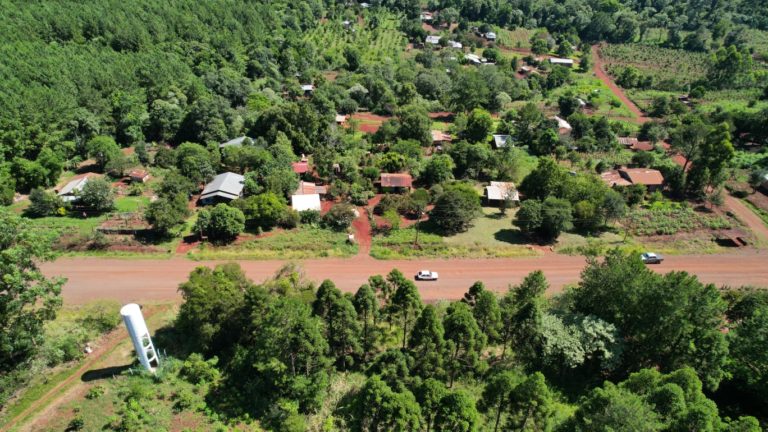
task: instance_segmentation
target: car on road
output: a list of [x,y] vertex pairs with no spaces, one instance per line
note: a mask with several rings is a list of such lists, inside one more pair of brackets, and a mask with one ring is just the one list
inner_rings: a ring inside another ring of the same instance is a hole
[[641,254],[641,260],[646,264],[660,264],[664,260],[663,256],[660,255],[652,252],[646,252]]
[[438,279],[438,273],[436,272],[431,271],[427,270],[421,270],[416,274],[415,278],[416,280],[429,281],[437,281]]

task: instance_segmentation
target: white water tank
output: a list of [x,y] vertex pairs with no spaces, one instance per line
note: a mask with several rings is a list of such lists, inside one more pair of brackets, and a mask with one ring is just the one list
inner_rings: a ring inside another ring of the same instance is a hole
[[140,362],[148,371],[153,372],[159,363],[157,355],[154,347],[140,307],[138,304],[131,303],[126,305],[121,308],[120,313],[122,317],[133,343],[136,352]]

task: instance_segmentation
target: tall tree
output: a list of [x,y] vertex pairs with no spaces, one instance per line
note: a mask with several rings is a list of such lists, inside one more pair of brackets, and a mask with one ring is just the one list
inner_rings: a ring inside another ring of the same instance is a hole
[[499,331],[501,327],[501,310],[496,295],[492,292],[487,290],[480,293],[476,303],[472,310],[474,316],[481,330],[486,336],[489,342],[494,342],[498,340],[499,336]]
[[421,410],[413,394],[406,389],[395,391],[377,375],[368,379],[356,397],[353,409],[352,425],[353,430],[366,431],[381,431],[406,432],[419,430],[421,426]]
[[449,307],[444,319],[443,325],[445,332],[448,354],[446,359],[449,378],[449,387],[452,387],[455,378],[462,373],[471,373],[479,362],[481,353],[486,343],[486,339],[476,322],[468,305],[462,302],[454,302]]
[[414,360],[413,372],[423,377],[439,377],[443,375],[443,360],[445,353],[445,349],[444,328],[437,315],[436,309],[431,305],[427,305],[422,311],[414,326],[409,339],[408,346],[413,352]]
[[493,411],[493,431],[497,432],[501,423],[503,413],[507,412],[508,407],[511,403],[511,399],[512,391],[522,382],[523,377],[510,370],[502,370],[494,373],[489,378],[485,380],[485,385],[481,399],[481,408],[485,411]]
[[479,421],[479,414],[472,397],[464,391],[455,391],[447,394],[442,398],[438,406],[435,414],[434,427],[435,432],[476,432]]
[[521,284],[510,289],[502,301],[502,321],[503,325],[502,338],[504,349],[502,356],[506,353],[507,346],[511,343],[520,357],[524,359],[530,359],[534,357],[540,344],[540,330],[544,304],[544,294],[548,288],[548,284],[542,271],[534,271],[525,277]]
[[52,243],[57,235],[53,232],[35,230],[21,218],[7,211],[0,209],[0,275],[0,293],[0,343],[0,371],[11,371],[30,358],[41,345],[43,341],[45,323],[55,318],[57,310],[62,306],[61,289],[65,281],[61,278],[47,278],[38,267],[39,263],[52,260],[55,256],[51,249]]
[[365,362],[373,350],[378,336],[377,322],[379,314],[379,304],[374,290],[367,284],[363,284],[358,290],[354,297],[353,303],[358,315],[358,319],[362,324],[362,330],[361,339]]
[[417,288],[414,283],[406,279],[403,283],[399,285],[392,298],[392,307],[394,314],[398,317],[402,332],[402,347],[406,348],[407,339],[413,323],[418,317],[423,305]]

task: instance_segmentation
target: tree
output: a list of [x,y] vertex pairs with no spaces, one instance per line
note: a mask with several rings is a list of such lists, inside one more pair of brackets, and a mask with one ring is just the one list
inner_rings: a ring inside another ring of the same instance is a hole
[[243,213],[246,219],[246,225],[252,228],[256,227],[265,230],[270,230],[280,222],[288,210],[288,207],[283,200],[275,194],[270,192],[261,194],[234,201],[233,206],[240,209]]
[[448,343],[447,367],[449,378],[449,388],[453,385],[454,379],[462,373],[468,373],[474,370],[478,363],[480,354],[486,343],[486,339],[476,322],[468,305],[462,302],[454,302],[449,307],[443,321],[443,326],[445,330],[445,338]]
[[323,225],[331,229],[338,231],[344,231],[350,227],[355,218],[355,210],[350,204],[336,204],[323,216],[322,221]]
[[121,156],[122,154],[119,147],[112,137],[104,136],[96,136],[89,141],[86,146],[88,156],[96,161],[98,169],[103,172],[107,164],[112,160]]
[[[321,313],[314,312],[325,320],[325,335],[328,342],[329,352],[336,360],[342,370],[347,370],[348,366],[354,364],[354,358],[361,354],[360,335],[359,324],[356,319],[356,312],[350,298],[344,295],[327,279],[321,285],[315,305],[320,307],[312,307],[316,311],[321,308]],[[321,292],[325,290],[325,295]]]
[[443,361],[445,346],[444,331],[442,323],[438,318],[436,309],[431,305],[427,305],[421,312],[413,327],[408,343],[408,347],[413,353],[415,362],[413,368],[413,373],[423,377],[439,377],[443,375]]
[[480,108],[475,108],[469,114],[466,125],[461,135],[470,143],[485,142],[492,130],[493,126],[493,120],[489,112]]
[[478,295],[476,303],[472,310],[474,316],[481,330],[486,336],[489,342],[497,341],[499,337],[499,330],[501,326],[501,311],[495,293],[485,290]]
[[7,211],[0,209],[0,260],[0,272],[3,276],[0,280],[0,313],[0,371],[12,371],[31,358],[43,342],[45,322],[55,319],[57,310],[61,307],[61,288],[66,280],[59,278],[46,278],[38,266],[40,262],[51,261],[55,256],[51,249],[56,234],[49,231],[32,229],[23,219]]
[[114,194],[110,183],[106,180],[102,178],[90,178],[83,187],[79,195],[78,204],[93,211],[100,213],[111,211],[114,207]]
[[539,231],[543,222],[542,203],[536,199],[528,199],[523,201],[518,211],[515,216],[513,223],[516,226],[526,235],[533,235]]
[[200,183],[213,177],[216,172],[211,160],[211,156],[206,148],[198,144],[188,142],[184,142],[175,150],[176,156],[176,164],[181,174],[195,183]]
[[479,415],[473,399],[470,395],[463,391],[455,391],[445,395],[440,401],[435,414],[434,427],[434,431],[438,432],[442,431],[473,432],[477,430],[479,419]]
[[557,239],[562,232],[573,228],[572,217],[572,211],[570,202],[566,200],[553,197],[549,197],[542,203],[542,224],[539,232],[545,240],[553,241]]
[[434,426],[435,415],[442,399],[448,394],[448,390],[442,382],[432,378],[428,378],[421,383],[417,388],[415,392],[416,398],[421,408],[423,415],[423,422],[427,432],[430,432]]
[[732,373],[738,384],[742,385],[754,395],[760,398],[764,401],[768,400],[767,394],[768,388],[768,352],[764,348],[764,344],[768,337],[768,305],[761,305],[740,321],[728,334],[728,338],[730,350],[728,364],[728,368]]
[[485,386],[483,390],[480,402],[481,410],[486,412],[493,411],[494,419],[494,424],[493,431],[497,432],[501,423],[502,418],[502,414],[506,412],[511,403],[511,398],[512,392],[521,382],[524,378],[513,371],[509,370],[495,371],[489,378],[485,380]]
[[429,158],[420,177],[429,186],[436,184],[440,184],[453,179],[453,171],[455,165],[450,155],[446,154],[438,154]]
[[21,191],[28,191],[32,189],[46,186],[48,176],[48,172],[40,163],[22,158],[14,158],[11,167],[11,173],[17,188]]
[[510,401],[508,423],[508,428],[523,431],[531,431],[552,430],[553,422],[556,411],[554,396],[546,384],[544,376],[538,371],[529,376],[513,389],[510,395]]
[[520,285],[511,288],[501,301],[502,319],[502,335],[503,349],[502,355],[503,357],[510,342],[515,349],[518,356],[522,359],[527,361],[535,358],[541,343],[541,327],[544,304],[544,294],[549,287],[544,274],[540,271],[535,271],[526,276]]
[[0,166],[0,206],[7,206],[13,204],[16,188],[16,182],[7,171]]
[[590,257],[579,286],[574,292],[575,310],[586,315],[592,314],[615,325],[627,343],[623,355],[622,367],[628,372],[650,365],[658,365],[664,372],[687,366],[693,367],[708,387],[715,390],[723,376],[727,350],[727,344],[721,331],[725,309],[725,305],[714,285],[704,285],[695,277],[683,272],[672,272],[662,276],[648,269],[636,255],[627,255],[615,250],[608,253],[602,263]]
[[539,162],[536,168],[528,174],[520,185],[519,190],[527,199],[535,199],[543,201],[551,195],[557,195],[566,181],[567,172],[553,159],[549,157],[539,158]]
[[419,430],[421,426],[421,410],[413,394],[406,389],[396,392],[379,377],[375,375],[368,379],[356,397],[353,408],[353,415],[351,419],[352,430],[365,431],[380,431],[407,432]]
[[245,301],[246,291],[250,290],[253,286],[239,265],[231,263],[217,266],[213,269],[203,266],[195,268],[190,274],[188,280],[178,287],[184,301],[180,308],[176,323],[176,327],[183,335],[192,350],[220,354],[230,349],[235,343],[242,328],[238,318],[239,312]]
[[409,280],[404,280],[397,288],[392,297],[392,309],[394,313],[399,319],[402,331],[402,348],[406,347],[407,340],[411,326],[418,317],[423,305],[417,288],[413,282]]
[[401,107],[398,109],[396,114],[400,125],[398,137],[402,139],[412,139],[417,141],[424,146],[430,145],[432,141],[431,132],[431,120],[429,119],[427,110],[423,106],[412,104]]
[[162,236],[168,235],[178,227],[182,225],[190,215],[190,211],[188,207],[188,202],[185,194],[181,193],[177,193],[174,195],[160,195],[157,200],[150,203],[145,213],[145,219],[152,225],[153,229]]
[[194,231],[199,232],[208,237],[211,242],[218,244],[224,244],[234,241],[237,237],[245,228],[245,217],[241,210],[222,203],[215,206],[212,210],[204,209],[198,213],[198,219],[195,225]]
[[652,407],[639,396],[616,386],[607,381],[603,387],[594,388],[587,397],[581,403],[574,417],[574,429],[578,431],[599,431],[630,430],[640,432],[651,432],[663,430],[659,415],[653,411]]
[[447,187],[437,200],[433,209],[430,213],[430,220],[436,224],[443,232],[449,235],[465,231],[470,227],[472,222],[479,213],[481,209],[479,196],[474,189],[465,185],[458,184]]
[[41,189],[33,189],[29,195],[30,205],[25,211],[25,215],[33,217],[42,217],[60,215],[61,211],[65,209],[65,203],[56,195]]
[[358,320],[362,323],[362,330],[361,339],[364,358],[367,361],[369,355],[374,349],[378,334],[377,323],[379,312],[379,304],[374,290],[369,284],[363,284],[358,290],[354,297],[353,303],[358,316]]
[[180,174],[175,170],[171,170],[165,174],[162,181],[158,187],[156,187],[155,191],[159,196],[170,197],[180,194],[186,197],[196,190],[197,186],[188,179]]

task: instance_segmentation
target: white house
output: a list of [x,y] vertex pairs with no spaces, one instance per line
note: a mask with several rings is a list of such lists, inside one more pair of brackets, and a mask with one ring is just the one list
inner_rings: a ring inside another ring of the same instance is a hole
[[430,35],[426,37],[425,42],[426,44],[437,45],[438,45],[441,38],[440,36],[436,35]]
[[554,116],[553,118],[558,124],[558,129],[561,134],[571,133],[572,127],[566,120],[561,118],[558,116]]
[[292,195],[291,200],[293,209],[298,212],[303,211],[312,210],[321,211],[321,206],[320,195],[316,193],[312,194]]
[[459,42],[450,40],[448,43],[451,48],[458,49],[462,49],[463,47],[463,45]]
[[574,59],[561,58],[557,58],[553,57],[549,59],[551,65],[558,65],[568,67],[573,67],[574,63]]
[[469,53],[471,54],[465,54],[464,58],[470,63],[477,65],[478,65],[482,64],[482,60],[478,55]]
[[485,38],[489,41],[496,41],[497,36],[496,33],[492,32],[489,32],[485,33]]

